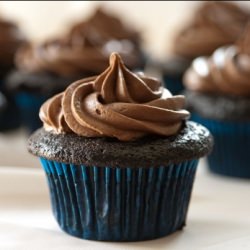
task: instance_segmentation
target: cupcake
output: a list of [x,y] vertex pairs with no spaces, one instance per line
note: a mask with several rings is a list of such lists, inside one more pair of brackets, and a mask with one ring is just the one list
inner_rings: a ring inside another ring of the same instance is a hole
[[[92,63],[92,59],[99,59],[105,60],[105,64],[103,63],[99,65],[99,69],[96,64],[92,68],[89,60],[87,64],[91,67],[92,73],[98,74],[105,69],[108,65],[108,60],[109,56],[112,52],[116,52],[120,54],[123,60],[127,66],[130,70],[143,70],[145,63],[145,55],[141,47],[142,41],[140,34],[136,31],[125,25],[119,18],[108,13],[99,7],[95,11],[92,16],[82,22],[78,23],[71,28],[69,35],[75,44],[81,47],[85,45],[87,55],[92,57],[88,58]],[[94,57],[92,50],[99,51],[100,55]]]
[[106,241],[136,241],[153,239],[170,234],[182,228],[185,224],[188,206],[197,165],[199,158],[207,154],[211,150],[212,139],[207,129],[193,122],[185,122],[190,113],[183,109],[184,103],[184,96],[172,96],[168,90],[163,88],[158,80],[141,74],[136,74],[127,69],[118,54],[113,53],[110,58],[110,66],[98,76],[82,79],[73,83],[63,92],[46,101],[40,109],[40,117],[43,122],[44,126],[33,134],[28,141],[28,151],[40,158],[47,177],[54,216],[62,230],[74,236],[86,239]]
[[249,80],[250,74],[250,27],[248,27],[245,33],[234,45],[222,47],[218,49],[209,57],[200,57],[194,60],[191,67],[187,71],[184,77],[184,82],[187,89],[186,94],[188,101],[188,105],[192,113],[192,119],[204,125],[210,129],[214,137],[215,143],[214,150],[208,158],[209,168],[215,173],[235,177],[250,178],[249,158],[250,134],[250,84]]
[[19,46],[25,42],[24,36],[22,33],[14,23],[7,21],[4,20],[0,18],[0,89],[2,84],[4,76],[14,67],[14,56]]
[[17,26],[17,25],[11,22],[3,20],[4,19],[0,18],[0,82],[1,100],[3,105],[3,100],[5,100],[4,110],[1,111],[0,118],[0,131],[5,131],[10,129],[14,129],[19,127],[20,123],[18,111],[14,102],[10,95],[4,86],[5,77],[7,73],[13,69],[14,65],[14,57],[15,53],[20,46],[26,42],[24,36]]
[[210,1],[202,4],[195,12],[191,21],[177,33],[173,41],[171,49],[171,55],[165,62],[163,66],[163,76],[166,86],[175,94],[180,92],[183,88],[182,78],[185,71],[190,65],[193,59],[199,56],[211,55],[218,47],[234,43],[240,36],[244,29],[250,16],[248,13],[235,4],[227,2],[215,1]]
[[139,37],[137,33],[126,29],[118,19],[109,16],[98,10],[90,19],[73,27],[64,37],[52,40],[36,45],[28,45],[21,47],[16,56],[16,60],[17,70],[8,76],[7,81],[8,89],[14,94],[17,104],[20,109],[24,126],[31,132],[38,128],[42,125],[37,114],[42,103],[51,96],[64,90],[69,83],[78,79],[99,74],[108,67],[108,56],[112,50],[120,52],[123,58],[130,68],[135,70],[141,68],[143,63],[138,45]]

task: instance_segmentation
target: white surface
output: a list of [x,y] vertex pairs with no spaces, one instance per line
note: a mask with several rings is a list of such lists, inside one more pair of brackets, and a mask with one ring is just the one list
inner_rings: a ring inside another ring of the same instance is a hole
[[233,250],[250,249],[250,182],[246,181],[217,177],[206,172],[204,164],[200,164],[197,176],[188,216],[187,225],[184,230],[164,238],[152,241],[132,243],[107,243],[82,240],[69,236],[61,231],[57,225],[52,215],[50,208],[48,192],[44,175],[40,168],[32,169],[1,167],[0,170],[0,249],[6,250],[11,249],[25,250],[30,249],[40,250],[41,249],[79,249],[92,250],[99,249],[104,250],[109,249],[134,250],[141,249],[145,250],[150,249],[193,250],[197,249],[220,250],[220,249]]

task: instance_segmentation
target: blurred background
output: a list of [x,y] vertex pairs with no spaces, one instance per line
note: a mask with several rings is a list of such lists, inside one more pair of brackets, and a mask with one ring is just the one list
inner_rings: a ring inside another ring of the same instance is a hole
[[[171,43],[175,33],[190,19],[195,11],[202,2],[196,1],[147,1],[143,2],[139,1],[126,2],[120,1],[55,1],[0,1],[0,17],[5,20],[9,20],[15,22],[24,33],[27,39],[33,43],[38,43],[42,41],[62,35],[74,24],[90,17],[98,6],[99,6],[118,17],[130,27],[139,31],[142,37],[142,45],[147,54],[154,59],[164,59],[169,52]],[[37,160],[27,153],[26,148],[27,133],[22,127],[14,130],[0,133],[0,165],[9,166],[25,166],[27,167],[37,165]],[[234,1],[238,4],[248,9],[250,8],[250,3],[246,1]]]

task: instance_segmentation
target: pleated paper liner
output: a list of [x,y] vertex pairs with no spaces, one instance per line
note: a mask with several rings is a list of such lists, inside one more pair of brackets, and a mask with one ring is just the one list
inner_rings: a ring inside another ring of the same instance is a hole
[[54,215],[62,230],[72,235],[85,239],[108,241],[134,241],[147,240],[165,236],[174,232],[180,229],[185,225],[186,217],[198,160],[194,160],[162,167],[140,168],[128,168],[94,167],[79,166],[51,161],[41,158],[41,162],[46,173],[49,186],[52,205]]
[[233,177],[246,178],[250,178],[250,122],[240,122],[218,121],[210,119],[203,118],[196,114],[192,114],[192,119],[208,128],[214,137],[214,147],[212,153],[208,157],[208,164],[211,171],[215,173],[227,176]]

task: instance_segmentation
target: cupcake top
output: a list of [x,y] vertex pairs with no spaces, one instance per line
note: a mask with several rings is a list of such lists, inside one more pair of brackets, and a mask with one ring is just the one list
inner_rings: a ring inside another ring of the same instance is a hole
[[172,96],[168,90],[163,88],[157,79],[148,77],[143,74],[135,74],[128,70],[117,53],[113,53],[110,57],[110,65],[104,72],[97,76],[82,79],[73,83],[63,92],[53,97],[44,103],[40,110],[40,117],[44,124],[45,130],[57,133],[73,133],[85,137],[111,137],[116,138],[122,141],[131,141],[147,135],[154,134],[164,136],[176,135],[182,127],[183,121],[189,117],[189,112],[183,109],[184,105],[184,96]]
[[194,60],[191,67],[187,71],[184,76],[184,83],[188,89],[198,92],[217,94],[224,95],[246,97],[250,97],[250,27],[249,25],[240,39],[233,45],[219,48],[209,57],[199,57]]
[[25,40],[23,35],[16,25],[14,23],[6,21],[0,18],[0,67],[6,69],[7,69],[11,68],[14,64],[14,56],[17,49]]
[[173,53],[177,55],[182,56],[186,58],[192,59],[198,56],[206,55],[210,55],[214,50],[221,46],[234,43],[238,38],[241,34],[245,27],[250,15],[246,12],[236,5],[231,3],[225,2],[217,1],[215,2],[207,2],[202,5],[197,11],[191,23],[183,29],[176,37],[173,44]]
[[140,43],[140,38],[139,33],[125,26],[121,21],[121,20],[116,17],[106,13],[101,8],[97,8],[94,14],[88,19],[73,26],[69,33],[70,37],[74,40],[75,43],[81,44],[86,42],[94,46],[104,45],[111,40],[127,40],[127,42],[131,42],[136,45]]
[[128,29],[116,18],[109,15],[98,9],[94,15],[87,20],[74,26],[67,35],[61,38],[52,40],[36,45],[28,45],[21,48],[17,53],[16,62],[19,69],[33,73],[46,72],[50,72],[58,75],[67,77],[76,75],[83,76],[89,76],[101,73],[108,65],[108,58],[110,53],[114,51],[120,53],[127,65],[133,69],[142,67],[142,63],[141,52],[139,48],[139,34]]

